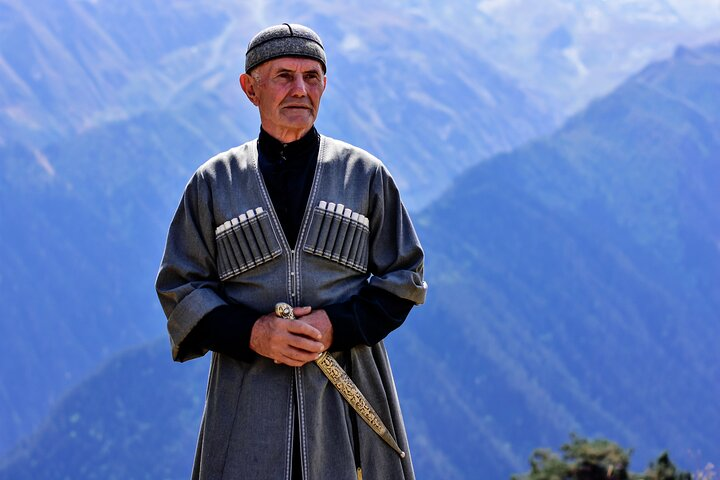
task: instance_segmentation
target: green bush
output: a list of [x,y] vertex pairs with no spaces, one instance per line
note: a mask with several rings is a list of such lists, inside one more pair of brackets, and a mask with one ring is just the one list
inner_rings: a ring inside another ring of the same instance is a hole
[[[530,472],[523,474],[512,475],[512,480],[692,480],[691,473],[679,471],[671,461],[667,452],[662,453],[643,473],[633,473],[628,470],[630,462],[631,450],[625,450],[615,443],[605,439],[588,440],[571,434],[570,442],[561,446],[559,454],[547,449],[538,449],[534,451],[530,459]],[[698,475],[698,479],[705,478]]]

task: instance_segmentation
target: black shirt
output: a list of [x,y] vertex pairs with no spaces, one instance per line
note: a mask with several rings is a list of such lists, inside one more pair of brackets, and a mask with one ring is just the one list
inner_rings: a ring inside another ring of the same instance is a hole
[[294,248],[305,211],[316,168],[320,142],[320,137],[314,126],[307,134],[297,141],[286,143],[282,143],[261,129],[258,139],[258,161],[260,170],[271,199],[272,203],[290,247]]

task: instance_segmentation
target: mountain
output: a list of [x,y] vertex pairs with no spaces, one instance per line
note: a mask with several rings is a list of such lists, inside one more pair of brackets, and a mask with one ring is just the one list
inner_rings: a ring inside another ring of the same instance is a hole
[[207,373],[207,362],[200,361],[185,365],[174,364],[167,354],[167,340],[133,348],[121,355],[111,359],[83,383],[65,396],[43,427],[44,434],[38,438],[32,460],[13,463],[7,468],[0,467],[0,479],[40,478],[135,479],[154,479],[187,478],[192,467],[192,455],[204,403],[204,388],[197,388],[201,377]]
[[[714,38],[720,23],[720,12],[714,0],[637,0],[629,2],[554,0],[538,3],[509,0],[457,0],[442,5],[427,0],[347,1],[340,5],[320,0],[293,2],[230,2],[144,1],[0,0],[0,78],[0,142],[21,138],[38,143],[181,101],[187,85],[205,77],[205,88],[218,88],[217,80],[207,81],[207,76],[229,66],[239,66],[249,35],[266,25],[296,19],[337,31],[340,48],[333,47],[331,59],[340,57],[355,61],[364,56],[421,52],[426,43],[434,46],[429,67],[455,51],[459,43],[532,90],[557,121],[585,106],[591,98],[606,93],[643,64],[668,55],[678,43],[694,45]],[[392,44],[410,30],[427,37],[401,50]],[[434,38],[439,33],[452,41]],[[384,33],[374,28],[384,23]],[[378,47],[374,52],[362,46]]]
[[[411,15],[399,16],[386,13],[302,3],[289,10],[233,3],[203,5],[190,2],[25,2],[1,0],[2,23],[10,41],[0,46],[0,66],[10,73],[0,79],[0,215],[0,305],[4,305],[0,328],[10,362],[0,362],[1,453],[7,451],[20,437],[34,430],[63,393],[116,353],[164,334],[164,319],[152,287],[168,225],[187,179],[206,158],[257,136],[259,117],[242,95],[237,80],[248,39],[261,27],[287,16],[315,25],[327,44],[330,78],[318,124],[321,132],[358,144],[384,159],[403,188],[408,205],[420,206],[435,196],[465,167],[550,130],[551,116],[509,78],[482,60],[478,55]],[[347,18],[347,24],[339,26],[334,18]]]
[[429,260],[427,267],[433,301],[421,310],[416,329],[403,329],[396,344],[406,352],[405,368],[421,371],[425,382],[440,388],[418,388],[414,378],[398,374],[402,387],[422,412],[433,411],[433,418],[421,422],[437,456],[460,458],[464,474],[437,478],[468,478],[469,472],[486,471],[488,478],[505,478],[510,471],[520,471],[532,448],[560,444],[572,430],[587,436],[604,436],[635,448],[640,458],[653,458],[666,448],[684,464],[717,458],[720,421],[714,406],[720,390],[720,358],[716,344],[720,306],[720,96],[720,43],[695,50],[679,48],[670,60],[651,65],[567,123],[558,133],[477,166],[456,182],[452,189],[418,218]]
[[435,27],[483,55],[489,62],[520,80],[524,87],[538,93],[557,113],[559,118],[565,118],[583,108],[593,99],[605,95],[644,65],[669,56],[678,44],[695,46],[715,40],[720,26],[720,9],[714,0],[698,0],[690,2],[682,0],[585,1],[565,0],[548,0],[541,2],[510,0],[457,0],[440,5],[431,0],[390,0],[393,5],[408,7]]
[[[0,304],[4,305],[0,333],[6,340],[6,351],[11,361],[0,363],[0,403],[3,407],[0,446],[6,449],[37,425],[65,389],[79,381],[115,352],[163,334],[162,313],[153,294],[154,275],[162,252],[164,231],[179,193],[165,194],[184,185],[180,180],[171,188],[166,182],[177,178],[175,159],[187,153],[207,149],[207,139],[166,115],[144,117],[130,124],[111,125],[99,131],[87,131],[79,141],[51,145],[41,152],[16,145],[0,150],[4,165],[0,183],[0,212],[3,228],[0,244],[2,259]],[[149,157],[158,162],[156,175],[145,174]]]
[[108,122],[127,118],[136,113],[150,110],[170,100],[172,80],[158,65],[167,63],[176,51],[192,48],[211,40],[228,21],[226,16],[214,9],[184,6],[181,2],[163,2],[158,0],[121,2],[56,0],[0,0],[0,14],[3,40],[0,44],[0,144],[11,141],[24,140],[39,146],[49,141]]
[[[1,0],[9,41],[0,48],[0,66],[8,73],[0,88],[0,144],[19,142],[36,149],[110,123],[128,121],[149,112],[197,109],[205,97],[219,97],[223,108],[215,112],[216,122],[230,128],[257,131],[256,117],[236,114],[244,100],[237,81],[249,37],[265,26],[295,18],[314,26],[324,39],[329,60],[329,84],[321,124],[325,133],[362,145],[397,166],[398,180],[406,187],[409,204],[420,207],[428,191],[439,191],[462,169],[494,153],[508,149],[553,128],[552,112],[541,100],[518,87],[516,81],[486,62],[480,55],[406,9],[390,9],[379,2],[370,10],[364,1],[335,6],[311,1],[296,2],[291,8],[279,2],[206,4],[177,1],[86,2],[34,0],[32,7],[18,0]],[[469,135],[465,125],[476,125],[478,133]],[[437,162],[437,158],[452,158],[452,162]]]
[[[650,65],[569,121],[558,132],[473,167],[415,219],[427,253],[428,299],[388,341],[418,474],[418,479],[506,478],[523,470],[533,448],[561,444],[572,431],[588,437],[604,436],[635,449],[635,458],[655,458],[665,448],[684,469],[692,469],[720,456],[716,439],[720,423],[715,407],[719,392],[720,364],[716,344],[720,306],[720,188],[720,43],[696,49],[678,48],[672,58]],[[165,341],[118,356],[59,403],[41,430],[6,460],[0,478],[181,478],[190,460],[207,366],[203,360],[169,368]],[[138,403],[144,408],[122,408],[119,414],[109,405]],[[159,392],[168,393],[159,401],[142,401]]]

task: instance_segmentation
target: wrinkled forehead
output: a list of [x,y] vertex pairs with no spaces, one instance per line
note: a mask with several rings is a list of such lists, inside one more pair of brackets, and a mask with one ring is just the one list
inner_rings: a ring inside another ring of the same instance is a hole
[[293,56],[284,56],[269,60],[257,66],[254,70],[261,74],[284,71],[308,73],[315,72],[322,76],[324,76],[322,64],[318,61],[312,58]]

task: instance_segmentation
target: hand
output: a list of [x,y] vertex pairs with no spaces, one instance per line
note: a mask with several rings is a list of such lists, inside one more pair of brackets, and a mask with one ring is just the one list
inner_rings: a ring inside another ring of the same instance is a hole
[[[289,320],[278,317],[273,312],[260,317],[255,323],[252,329],[250,339],[250,348],[257,353],[273,360],[277,363],[281,363],[289,366],[298,367],[318,358],[319,354],[326,349],[323,341],[323,332],[304,319]],[[311,312],[310,307],[294,308],[294,313],[299,316],[309,317]],[[322,325],[322,320],[317,320],[314,316],[309,319]]]
[[313,311],[311,307],[295,307],[293,310],[295,317],[309,324],[318,330],[322,335],[319,340],[324,346],[323,351],[328,350],[332,344],[333,340],[333,328],[329,318],[325,310],[321,309]]

